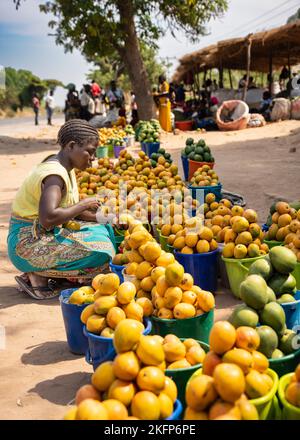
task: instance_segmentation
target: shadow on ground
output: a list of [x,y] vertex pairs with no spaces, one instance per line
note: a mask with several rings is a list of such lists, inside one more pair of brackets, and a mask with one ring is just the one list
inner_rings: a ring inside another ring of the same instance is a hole
[[83,356],[76,355],[71,353],[68,346],[67,342],[61,341],[49,341],[35,346],[27,347],[26,350],[32,349],[29,353],[24,353],[21,357],[21,363],[28,365],[43,365],[54,364],[59,362],[73,360]]
[[55,377],[55,378],[40,382],[33,388],[27,391],[30,393],[36,393],[42,398],[59,405],[66,405],[72,401],[75,397],[77,390],[82,386],[90,382],[90,373],[78,372],[76,373],[68,374]]

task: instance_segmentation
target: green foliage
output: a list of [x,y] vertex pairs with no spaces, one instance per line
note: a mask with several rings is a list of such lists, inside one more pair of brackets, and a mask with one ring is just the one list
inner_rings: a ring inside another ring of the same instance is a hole
[[10,108],[15,111],[26,106],[31,106],[32,93],[36,93],[41,99],[49,88],[54,90],[56,86],[62,86],[62,82],[52,79],[46,80],[42,80],[31,72],[23,69],[17,70],[8,66],[5,70],[5,88],[0,95],[0,109]]
[[[94,61],[94,63],[98,68],[89,72],[88,77],[90,80],[94,79],[103,87],[108,86],[111,80],[117,80],[120,87],[125,91],[129,91],[132,89],[129,77],[124,62],[116,52],[110,57],[101,57]],[[168,69],[169,65],[164,62],[159,62],[157,59],[157,50],[151,47],[141,44],[141,53],[148,76],[151,84],[157,84],[158,76],[163,73]]]
[[287,21],[287,24],[294,22],[300,19],[300,8],[299,8],[296,13],[289,17]]

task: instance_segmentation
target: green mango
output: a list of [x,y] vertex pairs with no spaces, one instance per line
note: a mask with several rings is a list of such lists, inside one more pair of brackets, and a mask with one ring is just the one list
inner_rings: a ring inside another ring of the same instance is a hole
[[278,346],[278,337],[275,331],[270,327],[266,325],[262,325],[262,326],[256,328],[258,335],[259,333],[260,339],[260,344],[257,350],[258,351],[264,354],[267,358],[271,358],[272,355],[274,351]]
[[228,320],[232,325],[236,328],[243,326],[253,327],[254,328],[258,325],[259,317],[257,313],[253,308],[247,307],[247,306],[243,304],[236,307],[233,311]]
[[273,268],[278,272],[282,274],[290,274],[295,269],[297,262],[297,258],[295,254],[289,249],[283,246],[277,246],[270,249],[269,255]]
[[277,332],[275,333],[280,333],[284,330],[285,324],[285,313],[282,307],[278,303],[273,301],[265,305],[263,309],[260,313],[260,323],[271,327]]
[[[279,341],[279,349],[286,355],[293,353],[296,349],[297,348],[293,345],[296,345],[294,339],[295,337],[297,340],[297,334],[293,331],[288,329],[288,330],[285,331],[283,335]],[[293,342],[294,340],[294,344]]]
[[284,353],[280,350],[279,349],[275,349],[273,353],[272,354],[271,358],[274,359],[278,359],[284,357]]
[[262,308],[266,305],[268,301],[267,286],[266,281],[261,276],[257,275],[250,275],[240,284],[240,296],[243,301],[250,307],[256,310],[258,310]]
[[261,276],[267,281],[272,277],[273,271],[271,263],[268,257],[254,261],[249,269],[249,275],[259,275]]

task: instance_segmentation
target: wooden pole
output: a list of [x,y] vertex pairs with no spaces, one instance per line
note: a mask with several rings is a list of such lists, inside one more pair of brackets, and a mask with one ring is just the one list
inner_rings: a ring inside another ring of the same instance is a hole
[[269,91],[272,95],[272,84],[273,68],[273,56],[272,49],[270,49],[269,60]]
[[247,72],[246,81],[244,87],[242,96],[242,100],[244,101],[246,100],[247,90],[249,82],[250,71],[251,59],[251,49],[252,41],[250,37],[247,40]]
[[230,84],[230,88],[233,89],[233,84],[232,80],[231,69],[228,69],[229,77]]
[[288,42],[288,67],[289,75],[289,79],[291,79],[291,69],[290,54],[290,42]]
[[222,88],[224,87],[223,76],[223,70],[222,57],[221,55],[219,62],[219,87]]

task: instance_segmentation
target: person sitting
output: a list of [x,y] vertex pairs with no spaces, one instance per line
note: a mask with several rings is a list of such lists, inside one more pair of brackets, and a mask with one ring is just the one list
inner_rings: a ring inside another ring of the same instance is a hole
[[101,89],[97,82],[96,82],[94,78],[91,82],[91,92],[93,99],[94,99],[98,97],[100,97],[101,93]]
[[265,120],[269,121],[270,119],[271,109],[272,101],[272,97],[269,91],[265,91],[263,94],[263,98],[261,102],[260,106],[258,110],[258,113],[262,114],[264,116]]
[[[85,121],[77,119],[72,119],[64,124],[60,129],[58,134],[59,152],[47,157],[33,169],[23,182],[14,199],[8,237],[8,254],[11,261],[18,270],[25,273],[15,278],[21,290],[36,300],[48,299],[59,295],[48,281],[53,277],[65,279],[89,275],[93,276],[102,271],[104,266],[115,254],[115,243],[113,231],[111,225],[101,225],[96,223],[96,212],[99,207],[99,200],[95,197],[89,197],[79,200],[79,195],[75,173],[75,169],[84,170],[92,165],[99,142],[98,131]],[[76,230],[70,229],[68,221],[76,220]]]
[[240,89],[244,89],[247,79],[247,75],[245,74],[239,81],[238,88]]
[[252,89],[256,89],[257,87],[254,81],[254,79],[251,75],[249,78],[248,86],[248,90]]

